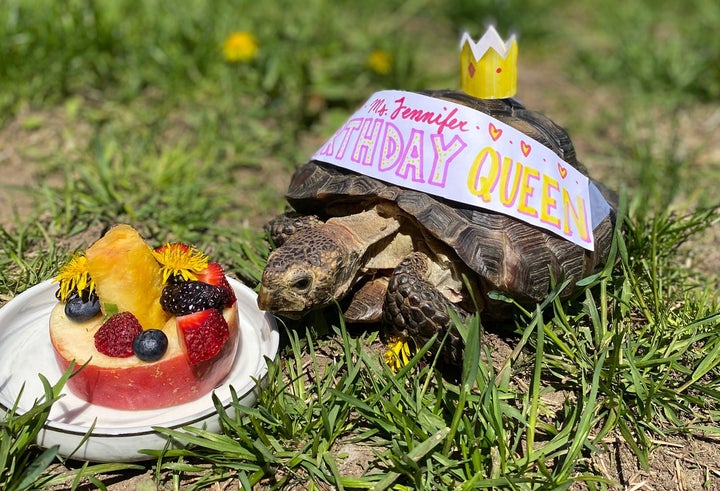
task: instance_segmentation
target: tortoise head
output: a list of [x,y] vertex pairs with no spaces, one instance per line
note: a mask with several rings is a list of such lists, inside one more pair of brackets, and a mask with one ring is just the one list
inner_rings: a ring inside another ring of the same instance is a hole
[[325,231],[321,227],[307,230],[292,236],[280,247],[271,253],[263,273],[257,301],[260,309],[290,318],[299,318],[311,310],[327,306],[344,296],[354,278],[358,268],[357,254],[353,254],[342,241]]

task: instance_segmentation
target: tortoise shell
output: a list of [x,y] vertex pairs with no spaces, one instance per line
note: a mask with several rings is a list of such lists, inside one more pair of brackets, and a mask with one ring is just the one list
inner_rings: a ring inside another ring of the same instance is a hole
[[[529,304],[543,300],[550,290],[552,278],[558,282],[571,280],[561,296],[566,297],[574,292],[577,281],[597,271],[608,256],[616,217],[617,197],[600,184],[593,181],[611,206],[611,213],[594,228],[594,251],[587,250],[559,236],[509,216],[393,185],[318,161],[310,161],[295,172],[286,195],[288,203],[300,214],[316,214],[324,219],[370,208],[380,201],[393,203],[418,229],[418,233],[429,234],[448,246],[478,276],[481,293],[487,298],[487,292],[498,290],[523,303]],[[551,149],[565,161],[587,176],[587,170],[577,161],[574,148],[567,132],[542,114],[527,109],[515,99],[478,99],[459,92],[444,90],[420,92],[425,95],[454,101],[485,113],[517,129]]]

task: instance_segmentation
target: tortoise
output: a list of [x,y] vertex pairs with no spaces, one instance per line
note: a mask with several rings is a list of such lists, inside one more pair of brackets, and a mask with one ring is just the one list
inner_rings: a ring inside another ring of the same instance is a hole
[[[419,347],[439,333],[431,352],[440,350],[441,360],[453,366],[461,362],[464,345],[452,319],[451,311],[462,320],[477,310],[482,320],[500,320],[511,315],[510,304],[489,294],[496,290],[524,305],[533,305],[547,297],[553,281],[570,283],[560,296],[565,299],[577,291],[577,281],[599,270],[608,256],[616,217],[617,195],[592,179],[610,206],[610,213],[594,229],[594,251],[587,250],[561,237],[506,215],[392,185],[314,159],[300,167],[292,177],[285,199],[293,209],[272,220],[265,226],[276,247],[269,255],[258,294],[259,308],[295,320],[313,309],[322,308],[344,299],[344,318],[349,322],[385,322],[392,332],[411,339]],[[488,114],[534,138],[584,174],[588,172],[578,161],[568,133],[541,113],[527,109],[517,99],[478,99],[461,92],[437,89],[420,93],[466,105]]]

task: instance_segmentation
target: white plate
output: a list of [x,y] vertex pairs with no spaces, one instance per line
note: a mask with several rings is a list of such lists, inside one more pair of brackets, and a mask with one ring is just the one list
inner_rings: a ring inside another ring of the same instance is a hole
[[[220,431],[219,420],[210,393],[192,402],[157,410],[118,410],[89,404],[65,390],[62,398],[53,405],[48,419],[38,438],[38,444],[43,447],[59,445],[61,456],[99,462],[123,462],[147,460],[152,458],[137,452],[142,449],[163,450],[167,442],[164,436],[153,430],[152,426],[175,428],[186,426],[200,427],[212,432]],[[20,394],[18,413],[25,413],[34,403],[45,395],[39,374],[43,374],[52,385],[63,375],[56,362],[48,334],[50,312],[57,301],[55,297],[57,285],[48,280],[27,290],[10,301],[0,311],[0,416],[14,405]],[[265,358],[274,359],[278,351],[279,333],[273,316],[258,309],[254,292],[238,281],[228,278],[237,296],[240,324],[240,341],[234,366],[227,378],[214,392],[232,416],[231,387],[236,391],[241,404],[251,406],[256,402],[258,389],[256,381],[265,379],[268,369]],[[89,438],[76,451],[92,424],[96,425]]]

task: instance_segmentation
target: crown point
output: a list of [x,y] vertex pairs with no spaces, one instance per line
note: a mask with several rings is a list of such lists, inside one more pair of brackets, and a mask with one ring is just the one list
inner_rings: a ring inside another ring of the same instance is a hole
[[460,56],[463,69],[461,73],[461,90],[475,97],[489,99],[505,98],[515,96],[517,84],[517,42],[514,34],[505,43],[492,25],[478,41],[474,42],[467,32],[462,34],[460,46],[461,52]]

